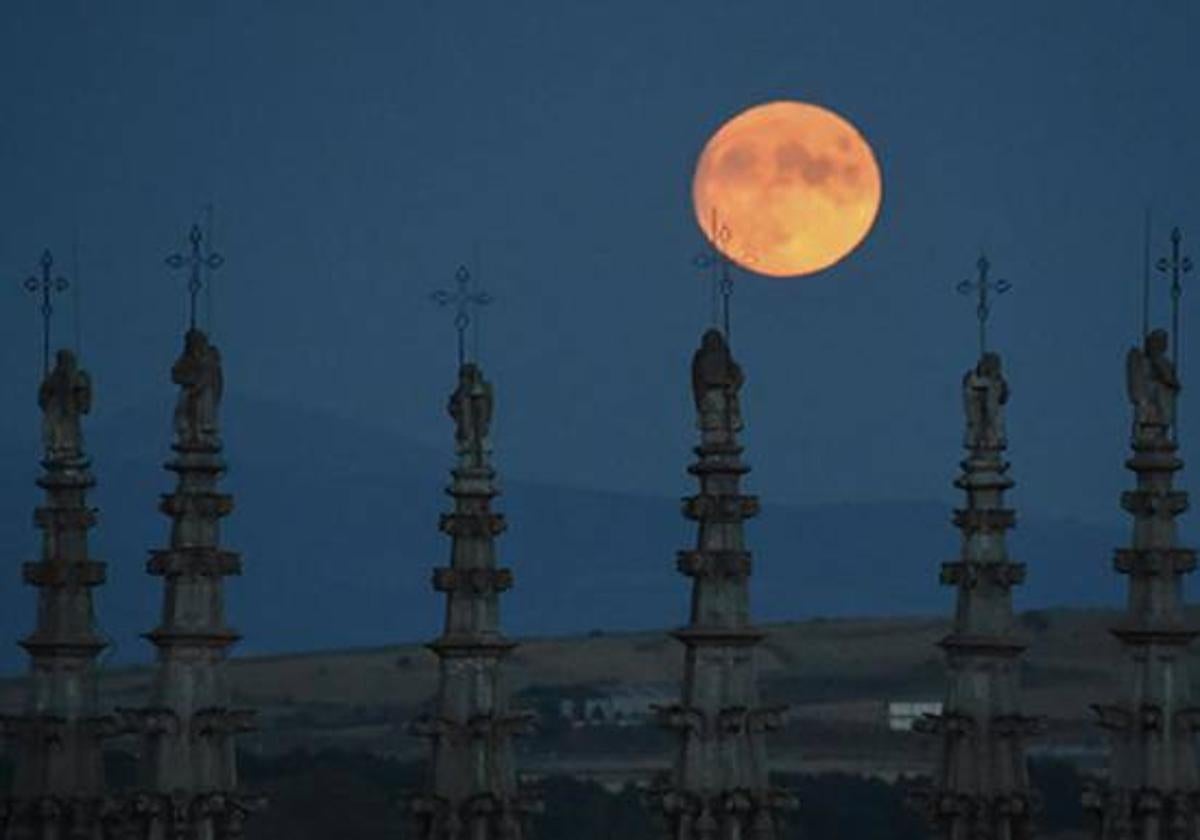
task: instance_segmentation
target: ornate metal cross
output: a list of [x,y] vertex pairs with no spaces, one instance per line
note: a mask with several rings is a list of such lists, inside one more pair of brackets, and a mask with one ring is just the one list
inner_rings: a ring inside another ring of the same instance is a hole
[[202,251],[203,235],[199,226],[194,224],[190,229],[189,236],[191,251],[187,255],[176,253],[166,258],[165,263],[172,269],[189,268],[190,272],[187,286],[190,298],[189,317],[189,329],[196,329],[196,307],[197,295],[202,285],[201,269],[215,270],[223,266],[224,258],[211,250],[206,253]]
[[492,297],[485,291],[470,291],[469,286],[471,275],[466,266],[460,266],[455,273],[456,290],[439,290],[432,293],[431,299],[441,306],[455,305],[454,325],[457,333],[458,349],[458,362],[460,367],[466,362],[465,332],[471,323],[470,306],[482,307],[492,303]]
[[60,276],[56,277],[51,277],[51,269],[53,265],[53,258],[51,253],[48,249],[43,252],[40,261],[41,277],[31,276],[24,281],[25,288],[31,292],[41,292],[42,299],[40,310],[43,321],[43,374],[49,374],[49,352],[51,319],[53,311],[52,293],[65,291],[70,285],[68,280]]
[[[713,323],[722,325],[727,343],[730,339],[730,301],[733,289],[730,261],[723,250],[732,238],[732,232],[727,225],[719,223],[716,209],[713,210],[709,239],[711,248],[693,258],[693,264],[700,270],[708,270],[712,271]],[[720,296],[720,306],[717,301],[718,292]]]
[[989,280],[988,275],[990,264],[985,255],[981,254],[977,262],[978,276],[976,280],[965,280],[956,285],[958,293],[965,294],[975,293],[979,296],[976,308],[976,314],[979,324],[979,344],[981,357],[986,351],[986,324],[990,313],[989,292],[1001,294],[1011,289],[1011,284],[1005,280]]
[[1192,271],[1192,261],[1188,256],[1181,256],[1181,244],[1182,236],[1179,228],[1175,227],[1171,234],[1171,256],[1160,258],[1156,264],[1157,270],[1164,274],[1170,273],[1171,279],[1170,291],[1172,304],[1172,333],[1171,337],[1172,353],[1172,360],[1178,372],[1179,349],[1180,345],[1179,308],[1182,291],[1182,275]]

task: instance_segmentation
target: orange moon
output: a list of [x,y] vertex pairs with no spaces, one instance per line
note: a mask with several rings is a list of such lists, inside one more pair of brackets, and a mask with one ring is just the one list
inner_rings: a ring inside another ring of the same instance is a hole
[[837,263],[857,247],[869,232],[879,211],[882,193],[881,172],[869,144],[854,126],[836,113],[815,105],[793,101],[776,101],[750,108],[730,119],[711,137],[700,155],[693,181],[693,203],[697,221],[707,237],[728,258],[750,271],[776,277],[790,277],[814,273]]

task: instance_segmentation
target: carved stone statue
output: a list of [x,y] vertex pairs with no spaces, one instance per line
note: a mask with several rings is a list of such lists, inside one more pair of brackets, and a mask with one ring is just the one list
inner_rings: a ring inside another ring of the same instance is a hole
[[458,454],[474,452],[480,457],[487,447],[493,407],[493,386],[483,378],[482,372],[476,364],[468,362],[462,365],[459,371],[459,385],[449,400],[448,411],[456,423],[456,441]]
[[1006,437],[1003,410],[1009,396],[1008,385],[1003,376],[1000,356],[993,352],[985,352],[976,365],[963,376],[963,394],[966,424],[965,446],[972,449],[1000,449],[1006,446]]
[[71,351],[63,349],[57,352],[55,366],[42,383],[39,390],[39,406],[43,412],[43,437],[47,460],[69,460],[81,458],[83,446],[80,417],[88,413],[91,407],[91,383],[88,374],[77,366],[76,358]]
[[699,417],[699,425],[702,430],[728,429],[733,432],[742,428],[738,393],[743,384],[744,379],[740,366],[736,363],[722,334],[717,329],[709,329],[703,336],[701,345],[694,355],[692,363],[692,382],[694,401]]
[[192,329],[186,334],[184,351],[172,368],[172,381],[181,387],[174,417],[176,441],[179,445],[216,447],[220,445],[218,430],[218,411],[223,391],[223,378],[219,351],[201,330]]
[[1130,400],[1134,407],[1133,435],[1135,440],[1152,440],[1165,439],[1168,429],[1174,421],[1176,399],[1181,387],[1174,366],[1167,356],[1168,336],[1164,329],[1155,329],[1145,337],[1143,348],[1132,347],[1127,355],[1127,387]]

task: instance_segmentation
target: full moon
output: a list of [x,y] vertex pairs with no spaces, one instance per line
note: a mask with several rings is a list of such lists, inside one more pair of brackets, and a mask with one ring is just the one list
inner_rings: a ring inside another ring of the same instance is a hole
[[859,245],[871,228],[880,208],[882,190],[880,170],[868,143],[851,123],[826,108],[795,101],[776,101],[750,108],[730,119],[711,137],[700,155],[693,181],[693,202],[697,221],[708,238],[725,256],[748,270],[778,278],[812,274],[839,262]]

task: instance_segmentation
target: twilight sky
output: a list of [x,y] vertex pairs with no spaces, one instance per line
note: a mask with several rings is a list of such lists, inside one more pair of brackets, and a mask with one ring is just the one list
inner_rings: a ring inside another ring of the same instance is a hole
[[[1188,0],[965,3],[960,0],[568,3],[62,2],[7,0],[0,24],[0,434],[33,434],[40,337],[35,302],[20,286],[47,245],[70,275],[72,239],[78,231],[83,347],[98,390],[94,423],[165,395],[184,317],[183,283],[162,265],[211,201],[225,266],[216,277],[213,326],[231,390],[337,414],[447,451],[452,433],[443,408],[455,374],[451,318],[427,299],[469,261],[496,300],[482,322],[482,363],[497,387],[496,460],[506,476],[675,496],[692,488],[683,471],[693,436],[687,365],[708,316],[708,286],[690,263],[702,244],[688,205],[691,170],[706,137],[734,112],[775,97],[822,103],[851,119],[874,146],[884,175],[884,204],[874,231],[851,259],[818,276],[787,281],[741,276],[735,296],[733,346],[749,378],[744,394],[752,490],[775,502],[955,498],[951,483],[960,449],[959,377],[975,356],[973,304],[955,293],[983,247],[1013,290],[996,304],[991,331],[1012,383],[1009,429],[1018,506],[1100,522],[1119,521],[1127,422],[1122,358],[1139,325],[1143,206],[1154,206],[1154,256],[1165,250],[1171,224],[1184,228],[1186,249],[1200,258],[1200,117],[1193,98],[1200,75],[1200,6]],[[1200,382],[1200,290],[1184,293],[1184,386]],[[1200,396],[1182,401],[1184,458],[1200,459]],[[71,338],[69,296],[58,336]]]

